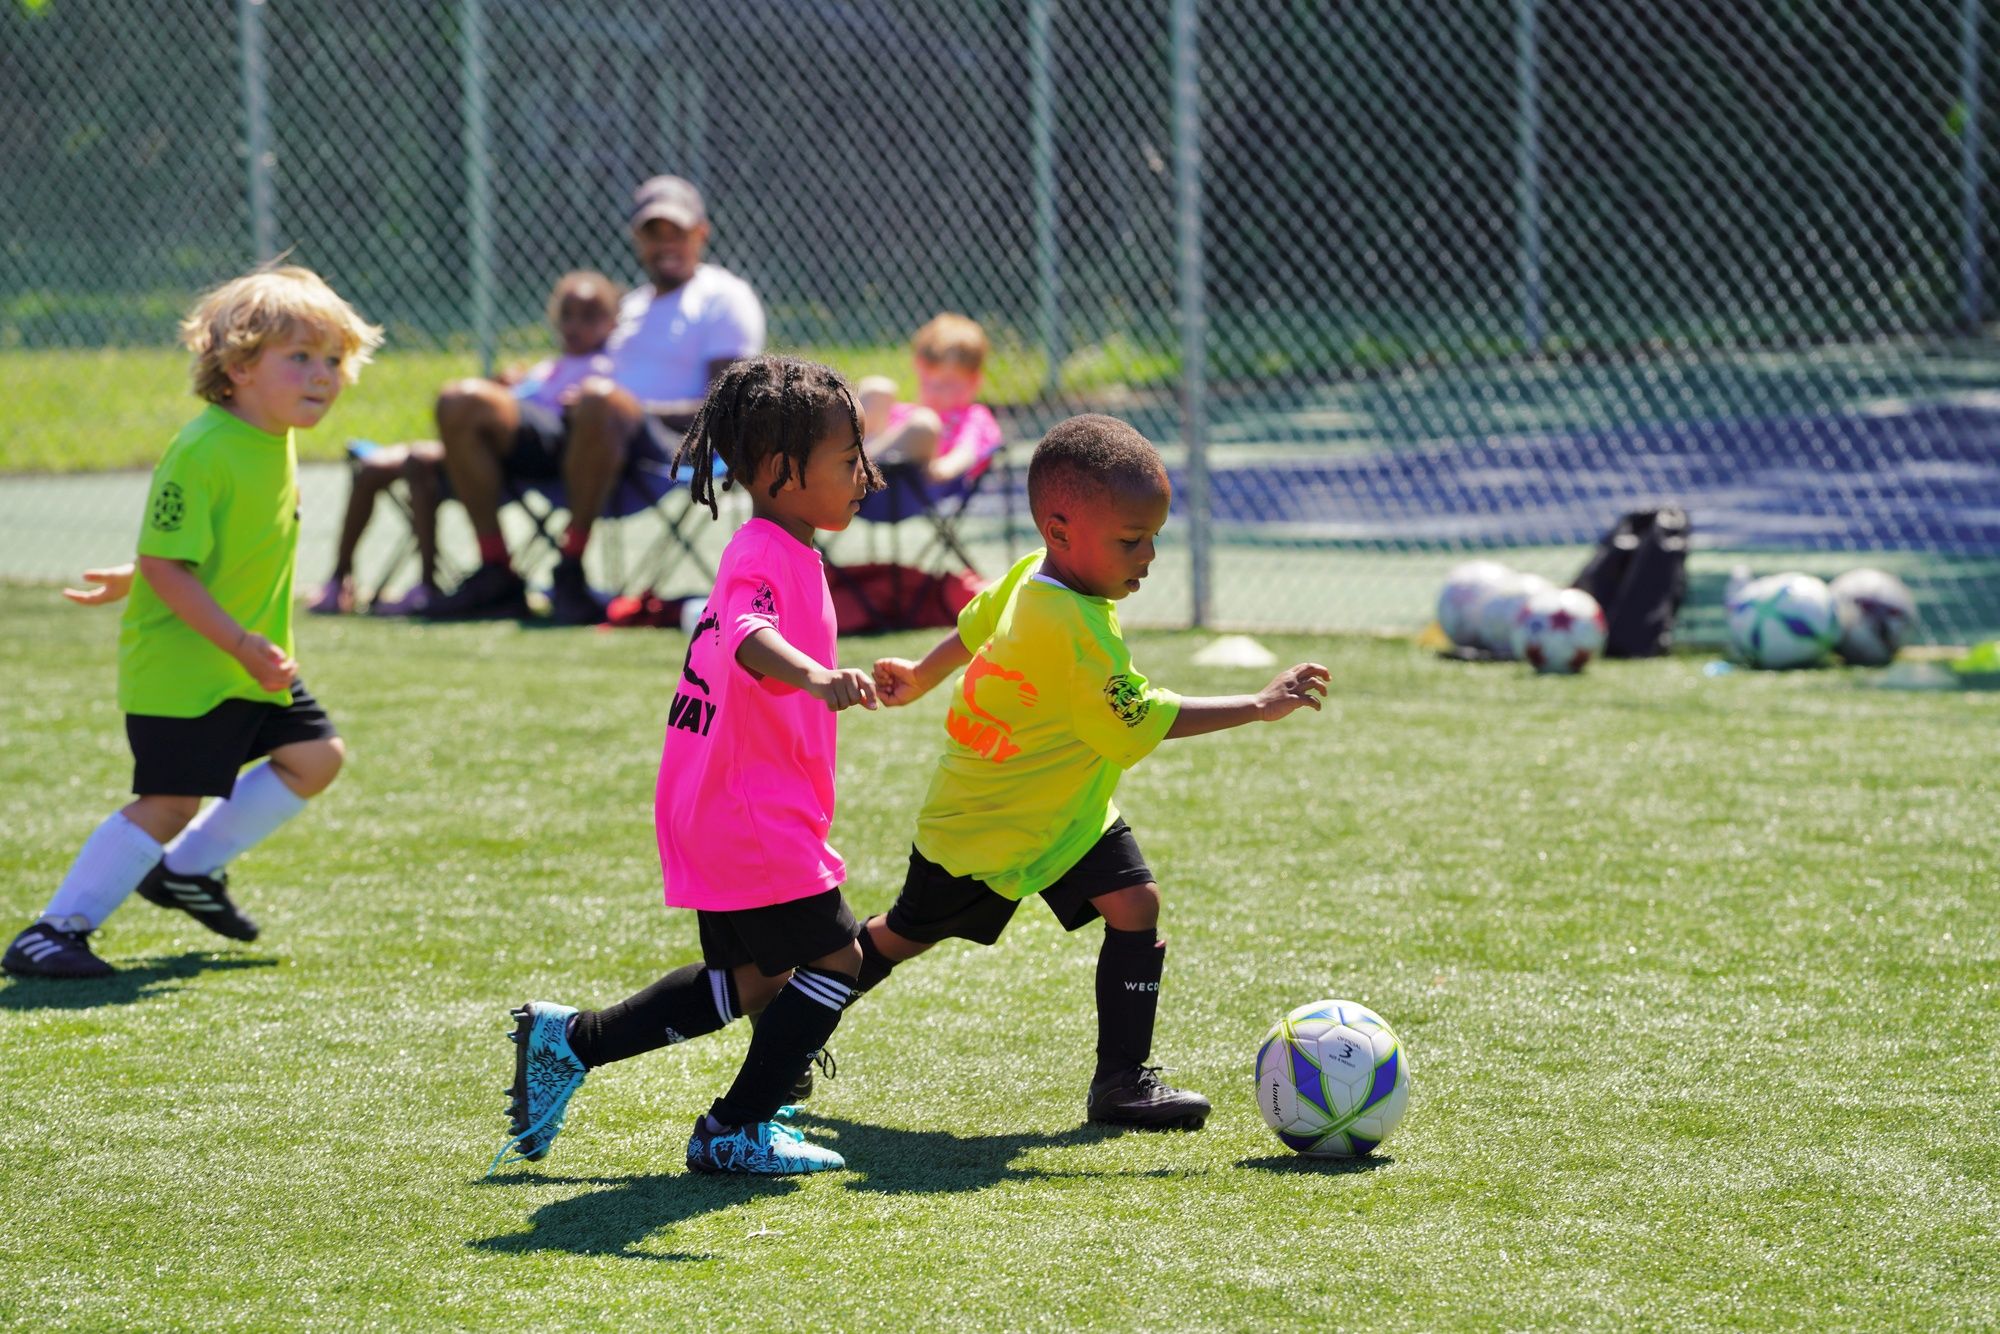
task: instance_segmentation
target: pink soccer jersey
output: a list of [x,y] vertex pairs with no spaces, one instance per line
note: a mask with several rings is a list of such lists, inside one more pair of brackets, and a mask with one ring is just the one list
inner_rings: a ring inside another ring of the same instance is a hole
[[844,881],[844,862],[827,841],[835,805],[836,715],[822,702],[799,690],[753,675],[735,661],[738,647],[751,632],[767,627],[822,665],[835,666],[836,626],[832,601],[820,554],[767,520],[752,519],[734,533],[722,555],[715,587],[695,629],[671,704],[655,800],[655,821],[668,905],[728,911],[767,906],[823,892]]

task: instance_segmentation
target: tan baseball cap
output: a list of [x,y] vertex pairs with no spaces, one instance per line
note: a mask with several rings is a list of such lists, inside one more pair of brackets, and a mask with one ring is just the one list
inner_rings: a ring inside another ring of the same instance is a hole
[[692,228],[707,222],[705,207],[701,194],[693,184],[682,178],[663,174],[649,179],[634,189],[631,226],[636,229],[655,219],[663,219],[683,228]]

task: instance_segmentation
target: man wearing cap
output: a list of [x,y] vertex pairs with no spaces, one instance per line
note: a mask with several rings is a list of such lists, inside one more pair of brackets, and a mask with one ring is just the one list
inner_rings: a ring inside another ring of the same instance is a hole
[[481,565],[450,594],[431,603],[428,619],[457,620],[524,616],[526,585],[509,564],[498,516],[506,480],[563,481],[570,515],[551,592],[553,620],[562,625],[594,624],[604,619],[604,603],[585,581],[581,559],[592,527],[629,462],[637,456],[671,461],[681,432],[698,408],[710,382],[731,362],[762,351],[766,324],[762,305],[746,281],[701,259],[710,231],[703,199],[691,182],[661,175],[645,182],[634,192],[630,223],[633,246],[648,280],[624,296],[610,341],[611,375],[584,380],[560,414],[519,400],[504,386],[478,378],[447,384],[436,402],[437,420],[452,488],[465,507],[479,542]]

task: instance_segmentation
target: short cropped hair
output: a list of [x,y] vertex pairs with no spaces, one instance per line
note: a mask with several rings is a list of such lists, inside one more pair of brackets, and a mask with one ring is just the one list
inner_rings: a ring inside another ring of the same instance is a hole
[[562,305],[572,298],[598,302],[607,311],[615,314],[624,294],[620,283],[595,270],[577,270],[566,273],[559,278],[551,291],[546,310],[548,322],[553,325],[559,320]]
[[1128,423],[1108,415],[1084,413],[1055,424],[1036,447],[1029,464],[1027,485],[1031,512],[1038,527],[1051,515],[1093,502],[1120,485],[1143,487],[1152,485],[1165,475],[1164,463],[1154,445]]
[[263,269],[231,280],[205,294],[180,324],[181,341],[193,354],[192,375],[194,391],[205,400],[220,404],[234,393],[229,371],[251,364],[270,343],[304,333],[340,345],[344,381],[354,383],[384,337],[381,327],[370,325],[318,275],[298,265]]
[[933,364],[949,364],[974,373],[981,371],[990,348],[988,339],[982,327],[973,319],[954,313],[943,313],[933,318],[917,331],[912,340],[912,352],[917,359]]

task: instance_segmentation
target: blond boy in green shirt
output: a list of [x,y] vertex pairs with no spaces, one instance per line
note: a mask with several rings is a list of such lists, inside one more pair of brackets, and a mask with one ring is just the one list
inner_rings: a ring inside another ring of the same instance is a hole
[[1135,669],[1114,606],[1141,586],[1168,516],[1172,489],[1157,451],[1138,431],[1111,416],[1085,415],[1058,423],[1039,444],[1029,466],[1030,507],[1045,544],[963,609],[956,630],[918,662],[886,657],[874,666],[883,703],[906,706],[963,668],[946,714],[947,742],[920,814],[905,885],[891,909],[864,924],[859,988],[873,987],[897,965],[949,937],[994,944],[1021,899],[1039,894],[1068,931],[1102,916],[1106,932],[1097,967],[1098,1063],[1086,1102],[1091,1121],[1153,1129],[1200,1127],[1211,1109],[1206,1097],[1166,1085],[1149,1062],[1165,946],[1157,933],[1161,891],[1113,800],[1118,777],[1165,739],[1197,735],[1322,707],[1328,669],[1310,662],[1287,669],[1256,695],[1189,699],[1160,688]]
[[235,279],[204,296],[180,328],[193,355],[194,388],[208,406],[176,436],[155,470],[137,544],[138,568],[91,572],[100,588],[75,600],[101,604],[131,591],[120,629],[118,695],[135,761],[134,800],[96,827],[42,914],[0,955],[0,967],[17,975],[72,979],[102,977],[115,971],[92,952],[87,938],[135,890],[154,903],[187,912],[209,929],[233,939],[254,940],[259,928],[229,898],[223,866],[298,812],[338,775],[345,749],[330,720],[298,678],[292,638],[292,587],[299,504],[293,431],[317,425],[382,340],[317,274],[284,266]]

